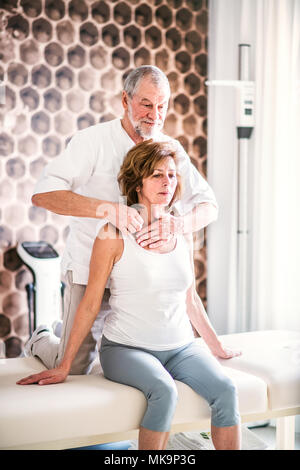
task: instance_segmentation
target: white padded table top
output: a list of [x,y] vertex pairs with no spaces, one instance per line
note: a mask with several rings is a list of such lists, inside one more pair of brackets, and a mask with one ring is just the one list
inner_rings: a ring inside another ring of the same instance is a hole
[[298,407],[300,406],[300,331],[267,330],[263,331],[250,332],[219,336],[225,346],[243,350],[243,354],[240,357],[232,358],[229,362],[225,360],[219,360],[223,366],[246,372],[262,378],[268,384],[269,406],[270,410],[275,410]]
[[[20,378],[45,369],[39,360],[35,358],[19,358],[15,359],[0,359],[0,448],[14,447],[76,438],[134,430],[138,428],[146,406],[146,401],[142,393],[134,388],[109,381],[101,375],[69,376],[64,383],[46,386],[31,385],[25,386],[16,385],[16,381]],[[252,375],[226,367],[226,372],[235,382],[238,388],[241,413],[246,414],[266,412],[267,408],[267,388],[263,380]],[[173,424],[192,423],[210,418],[210,410],[208,404],[191,389],[184,384],[177,382],[179,393],[179,398]]]

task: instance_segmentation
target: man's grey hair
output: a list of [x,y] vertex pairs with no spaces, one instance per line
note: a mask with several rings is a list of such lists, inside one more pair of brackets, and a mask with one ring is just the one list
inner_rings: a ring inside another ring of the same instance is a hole
[[166,86],[170,96],[170,87],[169,82],[166,76],[158,67],[149,65],[145,65],[137,68],[130,72],[125,81],[124,86],[124,90],[128,95],[131,99],[134,96],[142,79],[146,77],[149,77],[152,83],[158,87]]

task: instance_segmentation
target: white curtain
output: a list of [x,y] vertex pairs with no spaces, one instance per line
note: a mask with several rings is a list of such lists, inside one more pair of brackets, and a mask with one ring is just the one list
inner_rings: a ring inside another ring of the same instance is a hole
[[256,41],[255,64],[256,100],[256,117],[254,147],[254,159],[252,189],[252,244],[250,313],[249,324],[251,330],[276,328],[289,329],[300,329],[300,0],[256,0]]
[[[247,314],[247,330],[282,328],[300,329],[300,98],[300,0],[210,0],[209,63],[209,80],[236,80],[238,76],[238,44],[247,42],[251,47],[251,61],[250,80],[254,80],[256,92],[255,127],[249,143],[249,177],[248,192],[249,224]],[[234,86],[210,86],[208,96],[208,179],[216,194],[220,209],[218,221],[208,227],[208,260],[208,313],[219,334],[239,332],[240,316],[237,306],[237,191],[238,165]]]

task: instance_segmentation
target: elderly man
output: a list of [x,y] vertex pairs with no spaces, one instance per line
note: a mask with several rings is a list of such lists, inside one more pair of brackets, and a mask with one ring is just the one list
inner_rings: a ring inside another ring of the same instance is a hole
[[[38,356],[49,369],[54,367],[62,360],[77,308],[83,296],[88,280],[90,256],[94,240],[101,226],[108,221],[121,230],[133,233],[137,232],[137,242],[144,246],[157,247],[167,241],[176,233],[191,233],[204,227],[217,218],[217,205],[213,192],[206,182],[191,164],[188,156],[178,142],[174,140],[174,144],[180,148],[180,172],[184,188],[183,197],[174,207],[174,215],[170,215],[141,230],[143,221],[136,209],[122,202],[117,181],[117,176],[122,162],[126,154],[135,144],[150,138],[159,141],[173,140],[161,132],[166,115],[170,94],[169,82],[162,71],[153,66],[142,66],[132,71],[126,79],[122,96],[124,118],[94,125],[75,134],[64,152],[46,167],[42,177],[37,183],[32,200],[33,204],[59,214],[71,216],[70,229],[62,262],[62,270],[66,280],[64,311],[61,338],[56,337],[47,325],[39,326],[25,346],[25,355]],[[109,289],[106,288],[100,312],[88,336],[83,343],[72,365],[71,374],[79,374],[88,373],[97,353],[97,344],[101,335],[105,314],[109,309]]]

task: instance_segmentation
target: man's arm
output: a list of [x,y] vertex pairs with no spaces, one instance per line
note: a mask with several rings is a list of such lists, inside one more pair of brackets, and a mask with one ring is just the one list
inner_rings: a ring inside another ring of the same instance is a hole
[[101,201],[97,199],[84,196],[75,193],[71,191],[63,190],[55,191],[35,194],[32,197],[32,204],[39,207],[42,207],[52,212],[62,215],[78,217],[88,217],[92,218],[96,217],[98,207]]
[[174,144],[177,149],[178,161],[178,170],[182,181],[183,193],[181,199],[175,202],[174,207],[176,216],[168,214],[164,217],[141,230],[137,235],[137,242],[150,248],[157,248],[170,240],[173,235],[180,234],[190,234],[204,228],[212,222],[216,220],[218,216],[218,206],[212,189],[207,182],[191,162],[189,156],[178,141],[173,140]]
[[[49,163],[45,168],[35,187],[35,193],[32,197],[32,203],[37,206],[41,207],[61,215],[89,218],[105,219],[121,230],[127,229],[130,231],[135,231],[142,226],[142,221],[137,211],[133,209],[128,211],[124,205],[85,196],[76,193],[77,188],[83,187],[90,183],[91,176],[93,175],[96,165],[99,165],[99,160],[103,155],[98,156],[98,139],[104,138],[104,133],[100,138],[98,134],[96,136],[94,125],[76,133],[72,138],[63,152]],[[99,186],[102,182],[99,180]]]
[[42,207],[57,214],[76,217],[84,217],[102,219],[106,219],[113,225],[122,231],[127,230],[133,233],[140,229],[143,224],[143,220],[136,209],[128,207],[122,204],[101,200],[80,195],[75,192],[64,190],[34,194],[32,197],[32,203],[37,206]]
[[[185,215],[175,218],[175,225],[174,233],[191,234],[196,231],[200,230],[204,228],[217,219],[218,215],[218,211],[217,207],[213,204],[209,202],[204,202],[199,204],[191,211]],[[177,223],[178,230],[176,232],[176,223]],[[179,219],[179,222],[176,221]]]

